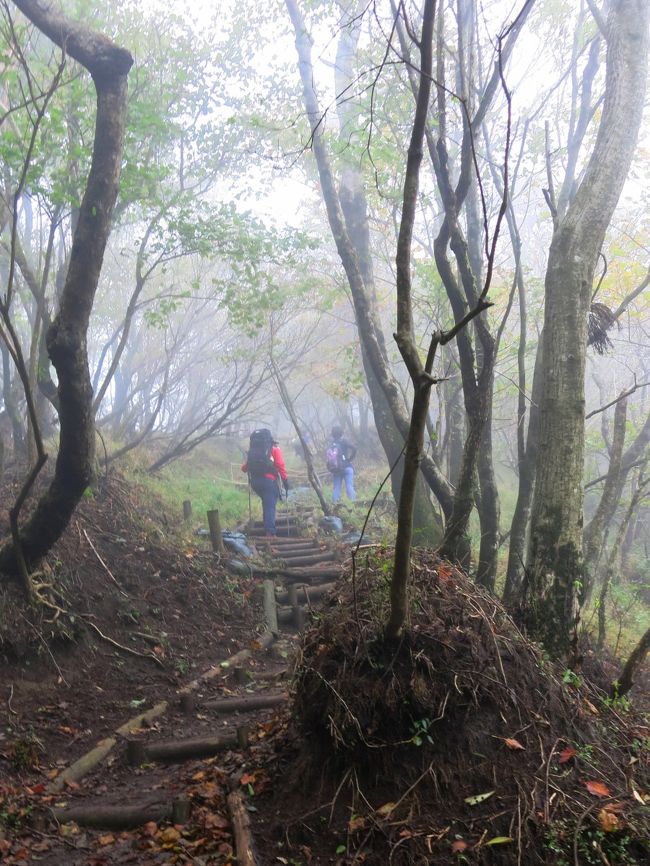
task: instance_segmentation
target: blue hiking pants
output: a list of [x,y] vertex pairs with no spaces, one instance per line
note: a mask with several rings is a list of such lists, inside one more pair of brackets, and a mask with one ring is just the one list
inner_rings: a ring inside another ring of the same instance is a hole
[[332,499],[335,504],[341,499],[342,485],[344,481],[347,496],[350,501],[354,501],[356,497],[354,486],[354,470],[352,465],[348,465],[340,472],[332,473],[333,477],[333,494]]
[[256,494],[261,498],[263,511],[263,520],[265,532],[270,535],[276,535],[276,507],[280,494],[276,479],[272,479],[265,476],[259,478],[251,478],[251,486]]

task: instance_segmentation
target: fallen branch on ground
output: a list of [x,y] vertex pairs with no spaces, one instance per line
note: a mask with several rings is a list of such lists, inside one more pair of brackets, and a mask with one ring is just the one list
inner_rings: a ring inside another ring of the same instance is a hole
[[235,840],[235,848],[238,866],[256,866],[249,815],[246,809],[241,792],[237,790],[230,793],[227,798],[227,802],[233,827]]
[[101,638],[117,648],[129,654],[155,661],[160,666],[164,668],[164,665],[160,658],[153,653],[143,653],[123,645],[119,643],[103,633],[97,626],[85,617],[83,617],[85,624],[93,628]]

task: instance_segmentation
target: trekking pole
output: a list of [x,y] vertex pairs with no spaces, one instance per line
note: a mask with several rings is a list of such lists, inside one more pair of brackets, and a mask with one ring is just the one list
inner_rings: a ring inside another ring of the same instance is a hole
[[249,528],[252,528],[252,513],[251,492],[250,475],[248,475],[248,499],[249,521]]

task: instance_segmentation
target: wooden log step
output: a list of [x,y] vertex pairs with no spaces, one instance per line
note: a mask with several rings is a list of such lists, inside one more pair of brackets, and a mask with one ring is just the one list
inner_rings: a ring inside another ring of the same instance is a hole
[[326,565],[320,568],[316,567],[308,568],[308,567],[285,569],[275,573],[283,577],[286,583],[301,582],[312,584],[321,583],[326,580],[340,577],[341,573],[340,566],[336,565],[328,566]]
[[53,816],[60,824],[74,822],[81,826],[98,829],[117,830],[126,830],[141,826],[151,821],[157,822],[172,818],[173,803],[169,801],[164,802],[151,801],[124,805],[100,805],[80,806],[52,809]]
[[229,735],[212,737],[195,738],[144,744],[144,755],[146,760],[165,762],[180,762],[188,760],[210,757],[228,749],[236,748],[238,744],[238,736]]
[[284,626],[291,626],[301,630],[304,626],[308,612],[307,608],[300,605],[293,607],[277,607],[277,617],[279,625]]
[[306,555],[318,553],[322,549],[319,545],[313,544],[299,544],[295,545],[271,545],[257,548],[265,555],[280,557],[287,555],[299,554]]
[[[291,526],[296,524],[300,522],[297,517],[290,515],[288,518],[281,513],[276,516],[276,522],[282,522],[286,526],[288,523]],[[264,525],[263,521],[253,521],[253,523],[249,525],[249,529],[264,529]]]
[[329,565],[326,563],[321,567],[295,567],[291,568],[278,566],[265,568],[253,568],[252,573],[253,577],[258,578],[270,577],[281,578],[287,583],[301,582],[307,584],[317,584],[325,582],[329,580],[339,578],[341,574],[341,569],[339,565]]
[[295,537],[273,537],[263,536],[256,540],[256,546],[260,547],[279,548],[283,549],[304,546],[320,546],[320,541],[316,539],[307,536]]
[[275,694],[264,694],[230,698],[207,701],[201,705],[201,709],[208,709],[217,713],[227,714],[239,712],[249,712],[276,707],[287,701],[288,697],[288,693],[277,693]]
[[301,559],[308,556],[312,557],[332,554],[332,550],[323,549],[316,547],[301,549],[279,550],[273,552],[276,558],[290,563],[297,559]]
[[[275,538],[282,537],[288,537],[295,538],[299,536],[301,530],[297,527],[289,527],[289,529],[279,526],[276,529],[276,534]],[[266,537],[266,532],[262,529],[252,529],[247,532],[247,535],[251,538],[256,539],[260,537]]]
[[250,671],[251,675],[252,681],[258,681],[262,682],[266,681],[279,679],[288,674],[288,667],[283,667],[276,670],[256,671]]
[[[334,590],[336,585],[333,581],[329,583],[310,585],[306,593],[304,587],[297,586],[297,599],[298,603],[312,602],[320,599],[324,595]],[[286,605],[291,603],[289,591],[276,592],[276,600],[278,604]]]
[[337,554],[331,551],[323,551],[312,555],[289,557],[291,558],[282,557],[286,563],[290,567],[315,565],[320,563],[336,561]]

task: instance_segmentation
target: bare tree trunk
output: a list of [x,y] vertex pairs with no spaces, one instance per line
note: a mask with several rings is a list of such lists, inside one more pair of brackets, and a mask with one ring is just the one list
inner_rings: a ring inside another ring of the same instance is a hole
[[594,516],[585,529],[583,535],[584,563],[585,574],[583,598],[586,603],[590,595],[595,572],[599,563],[605,540],[606,529],[617,507],[620,496],[619,483],[625,438],[627,415],[627,401],[624,397],[616,404],[609,467],[603,491]]
[[[386,364],[387,356],[384,337],[377,307],[374,271],[370,245],[370,230],[368,220],[368,208],[362,173],[357,160],[349,155],[349,148],[345,146],[340,156],[341,164],[339,194],[341,208],[350,240],[357,254],[359,265],[375,322],[376,332]],[[346,143],[359,129],[360,113],[356,103],[348,97],[355,80],[354,60],[356,56],[361,29],[364,0],[357,0],[355,7],[339,2],[342,13],[350,20],[340,29],[337,49],[335,82],[336,92],[341,95],[337,100],[340,140]],[[389,464],[395,467],[390,479],[395,502],[399,500],[404,464],[400,456],[404,446],[404,438],[396,426],[390,407],[367,353],[363,350],[362,358],[375,418],[375,425]],[[420,540],[436,543],[440,540],[441,529],[423,478],[420,474],[416,486],[416,497],[414,509],[414,524]],[[357,320],[357,327],[361,330],[364,323]]]
[[[38,0],[14,0],[17,7],[48,37],[84,66],[92,74],[97,94],[97,112],[92,161],[73,242],[68,271],[59,310],[47,333],[48,351],[58,377],[60,433],[59,450],[53,480],[20,534],[20,543],[28,566],[37,562],[61,535],[92,476],[94,452],[94,426],[92,412],[92,391],[88,366],[86,336],[118,188],[126,109],[126,81],[132,62],[132,56],[106,38],[70,21]],[[0,570],[15,574],[17,565],[15,546],[11,543],[0,549]]]
[[[521,602],[527,533],[531,510],[534,485],[536,458],[539,440],[539,405],[541,386],[541,378],[543,343],[543,332],[540,338],[536,355],[531,395],[528,426],[523,453],[519,444],[518,448],[519,482],[517,499],[511,524],[508,559],[503,599],[506,606],[511,607]],[[518,413],[518,423],[523,424],[524,416]]]
[[411,417],[406,447],[404,472],[398,508],[398,523],[395,546],[393,574],[390,591],[390,615],[384,632],[389,641],[399,636],[407,615],[407,589],[410,572],[410,555],[413,530],[413,507],[416,481],[422,454],[431,387],[435,382],[432,376],[433,363],[438,346],[448,343],[473,319],[490,305],[484,298],[488,288],[488,282],[471,311],[447,333],[436,332],[432,335],[425,363],[421,361],[414,333],[411,291],[411,247],[425,132],[432,78],[433,30],[436,0],[425,0],[421,36],[418,44],[420,51],[420,74],[412,132],[409,145],[403,193],[403,201],[396,256],[397,292],[397,329],[395,338],[412,381],[414,390]]
[[[409,420],[398,384],[389,369],[379,325],[364,279],[359,257],[349,234],[324,141],[321,113],[313,83],[313,71],[311,59],[311,42],[296,0],[284,0],[295,30],[299,69],[303,86],[304,101],[312,133],[312,144],[331,231],[350,287],[364,359],[372,370],[369,380],[369,389],[373,395],[373,376],[379,385],[401,440],[408,438]],[[431,457],[422,455],[420,468],[446,514],[451,510],[452,490]],[[378,422],[377,431],[383,431]]]
[[532,512],[527,594],[531,632],[553,653],[561,657],[569,651],[578,618],[577,591],[584,577],[582,558],[582,522],[584,434],[584,378],[588,315],[597,258],[629,169],[637,139],[644,102],[647,73],[648,23],[650,8],[645,0],[618,0],[611,4],[607,25],[607,66],[605,99],[596,142],[581,184],[564,215],[556,222],[545,279],[544,364],[540,410],[540,439]]
[[319,477],[315,469],[310,448],[303,435],[302,429],[295,411],[294,405],[279,370],[271,356],[270,364],[274,380],[284,406],[289,416],[298,437],[307,468],[308,479],[317,496],[323,512],[326,516],[331,515],[331,510],[324,496]]
[[612,685],[611,694],[613,698],[620,697],[626,694],[631,688],[633,684],[635,675],[643,663],[647,654],[650,650],[650,627],[649,627],[629,657],[617,682]]

